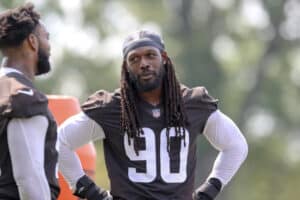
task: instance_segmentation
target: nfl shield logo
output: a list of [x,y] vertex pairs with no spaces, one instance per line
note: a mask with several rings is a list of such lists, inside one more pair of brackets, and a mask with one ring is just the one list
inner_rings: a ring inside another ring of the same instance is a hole
[[155,118],[159,118],[160,116],[160,109],[152,109],[152,116]]

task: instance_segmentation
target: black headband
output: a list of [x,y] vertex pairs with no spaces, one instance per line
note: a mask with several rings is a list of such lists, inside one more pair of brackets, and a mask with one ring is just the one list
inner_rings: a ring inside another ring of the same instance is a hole
[[161,37],[161,36],[156,33],[146,30],[142,30],[128,36],[123,44],[123,57],[126,58],[127,54],[132,50],[140,47],[147,46],[152,46],[157,48],[162,51],[163,50],[165,49],[164,43]]

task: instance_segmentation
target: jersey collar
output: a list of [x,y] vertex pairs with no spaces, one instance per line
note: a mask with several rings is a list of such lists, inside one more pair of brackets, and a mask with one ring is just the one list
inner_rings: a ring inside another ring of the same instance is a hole
[[6,75],[6,74],[14,72],[15,73],[24,74],[22,72],[14,68],[8,67],[1,67],[0,70],[0,75]]

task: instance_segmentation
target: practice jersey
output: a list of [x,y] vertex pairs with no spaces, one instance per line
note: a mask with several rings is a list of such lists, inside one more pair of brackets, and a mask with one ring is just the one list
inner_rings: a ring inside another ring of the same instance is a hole
[[44,168],[51,192],[51,199],[53,200],[57,199],[60,190],[58,184],[56,172],[57,168],[58,153],[56,149],[57,133],[57,128],[56,123],[52,115],[48,109],[48,101],[46,96],[40,92],[33,86],[32,82],[21,74],[13,72],[0,77],[0,199],[20,199],[17,186],[13,176],[12,167],[7,138],[7,127],[10,120],[14,118],[27,118],[39,115],[43,115],[48,119],[49,125],[47,131],[45,140],[44,163]]
[[[121,119],[120,90],[116,90],[113,94],[105,91],[99,91],[90,97],[82,106],[84,112],[95,121],[103,128],[105,134],[104,145],[104,151],[106,164],[111,184],[111,192],[114,197],[119,197],[126,200],[191,200],[194,187],[194,180],[196,161],[196,138],[203,130],[209,115],[217,109],[217,100],[209,96],[205,88],[203,87],[192,88],[182,87],[181,91],[185,110],[188,122],[185,131],[185,137],[182,133],[183,140],[175,136],[175,129],[171,128],[169,132],[169,144],[166,132],[165,117],[163,105],[154,106],[142,100],[137,101],[138,118],[144,133],[134,140],[130,139],[127,135],[121,132],[120,121]],[[136,153],[133,145],[137,144],[136,140],[139,140],[138,153]]]

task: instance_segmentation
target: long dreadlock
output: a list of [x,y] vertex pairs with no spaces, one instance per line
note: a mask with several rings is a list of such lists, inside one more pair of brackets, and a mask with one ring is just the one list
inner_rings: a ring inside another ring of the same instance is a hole
[[[177,79],[173,65],[169,57],[168,56],[166,62],[163,66],[166,73],[163,82],[163,98],[165,114],[165,118],[167,137],[168,152],[170,153],[170,130],[173,126],[175,129],[176,137],[184,140],[184,145],[186,145],[185,138],[185,127],[187,122],[181,94],[180,85]],[[139,144],[135,139],[140,136],[143,132],[139,119],[136,104],[136,95],[133,84],[131,82],[129,73],[127,69],[126,60],[123,61],[121,76],[121,123],[122,133],[127,133],[128,137],[128,143],[130,144],[132,138],[134,142],[134,149],[137,155],[138,154]]]

